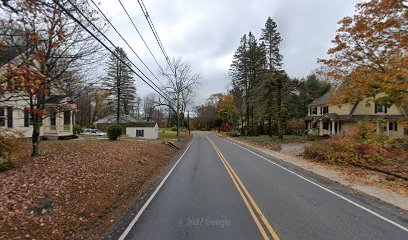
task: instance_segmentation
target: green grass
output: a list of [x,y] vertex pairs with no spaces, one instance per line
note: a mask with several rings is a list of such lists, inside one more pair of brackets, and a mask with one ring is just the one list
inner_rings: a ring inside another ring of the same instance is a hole
[[240,136],[239,139],[245,140],[253,142],[257,144],[265,145],[272,144],[292,143],[299,143],[306,142],[307,140],[307,136],[305,135],[300,136],[298,135],[284,135],[284,139],[279,139],[278,136],[258,135],[260,136]]
[[[159,139],[176,139],[177,137],[176,131],[173,131],[172,128],[159,128]],[[180,135],[187,132],[187,130],[183,128],[180,128]]]

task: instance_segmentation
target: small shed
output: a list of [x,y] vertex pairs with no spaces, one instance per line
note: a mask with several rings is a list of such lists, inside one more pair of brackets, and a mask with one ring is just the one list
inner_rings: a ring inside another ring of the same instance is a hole
[[130,137],[142,138],[147,139],[157,139],[159,135],[159,133],[158,124],[154,122],[139,122],[135,123],[132,123],[132,125],[128,127],[126,127],[126,135]]

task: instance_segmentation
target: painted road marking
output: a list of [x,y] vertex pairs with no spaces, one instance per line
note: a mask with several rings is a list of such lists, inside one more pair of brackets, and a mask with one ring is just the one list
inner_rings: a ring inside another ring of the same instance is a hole
[[190,147],[194,140],[194,134],[192,140],[183,153],[171,169],[152,194],[146,202],[139,211],[135,217],[122,234],[119,238],[118,240],[124,240],[131,230],[142,214],[156,195],[166,181],[167,179],[173,171],[183,157]]
[[[236,173],[215,144],[207,136],[203,134],[214,148],[217,154],[220,158],[224,166],[229,174],[246,205],[249,211],[261,233],[264,239],[270,239],[261,223],[256,215],[253,210],[252,207],[253,206],[264,224],[267,228],[269,232],[275,240],[279,240],[278,236],[264,215],[261,210],[252,197],[245,186],[240,179]],[[252,205],[252,206],[248,203],[247,197]]]
[[234,142],[230,140],[224,139],[227,141],[251,153],[276,166],[300,178],[334,195],[355,206],[385,221],[406,232],[408,232],[408,228],[401,225],[373,211],[337,193],[325,187],[298,174],[291,170],[284,167],[277,163],[276,163],[265,157]]

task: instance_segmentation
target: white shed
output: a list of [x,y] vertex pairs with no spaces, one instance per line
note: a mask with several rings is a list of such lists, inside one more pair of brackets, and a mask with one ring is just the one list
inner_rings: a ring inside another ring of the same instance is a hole
[[157,139],[159,136],[159,131],[157,123],[153,122],[136,122],[138,123],[133,123],[131,127],[126,127],[126,135],[130,137],[142,138],[147,139]]

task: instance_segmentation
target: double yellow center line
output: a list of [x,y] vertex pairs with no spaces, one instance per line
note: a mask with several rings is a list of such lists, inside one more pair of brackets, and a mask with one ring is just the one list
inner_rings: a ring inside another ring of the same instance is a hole
[[[252,217],[260,231],[264,239],[270,239],[270,235],[275,240],[279,240],[278,236],[252,197],[236,173],[228,162],[217,147],[213,142],[213,141],[203,134],[207,139],[213,147],[220,158],[223,164],[226,169],[243,200],[249,211]],[[269,233],[266,232],[264,226],[265,226]],[[262,222],[264,225],[263,227]]]

